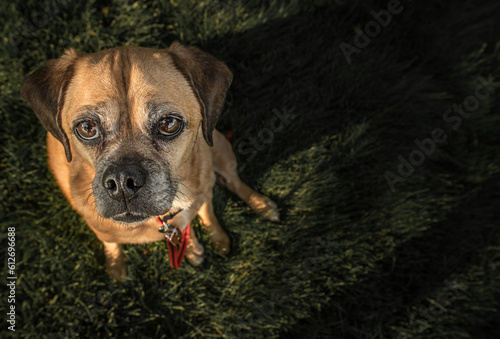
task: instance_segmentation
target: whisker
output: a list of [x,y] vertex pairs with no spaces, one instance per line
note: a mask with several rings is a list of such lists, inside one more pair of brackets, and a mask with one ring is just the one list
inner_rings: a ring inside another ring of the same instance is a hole
[[89,203],[89,199],[93,196],[93,191],[91,192],[90,193],[85,200],[85,203],[91,205],[92,207],[92,204],[95,204],[95,198],[93,202],[94,203]]

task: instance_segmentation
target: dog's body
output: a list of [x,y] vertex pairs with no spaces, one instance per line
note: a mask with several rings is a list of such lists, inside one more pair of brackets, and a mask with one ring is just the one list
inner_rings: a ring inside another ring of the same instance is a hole
[[[104,245],[108,273],[114,278],[123,279],[126,275],[125,257],[122,251],[122,244],[151,242],[164,239],[164,235],[158,231],[157,216],[175,215],[168,222],[182,232],[197,213],[210,235],[210,240],[221,254],[228,254],[230,241],[215,217],[212,204],[212,191],[217,172],[223,183],[259,213],[275,221],[280,219],[276,204],[241,182],[236,171],[236,158],[229,143],[222,134],[214,129],[222,108],[232,77],[231,73],[223,63],[195,48],[174,43],[166,51],[134,47],[122,47],[87,55],[70,49],[59,59],[50,61],[26,80],[22,90],[23,97],[29,101],[38,117],[48,130],[47,145],[50,167],[63,193],[77,212],[82,216]],[[199,265],[203,260],[203,249],[192,231],[185,256],[192,264]]]

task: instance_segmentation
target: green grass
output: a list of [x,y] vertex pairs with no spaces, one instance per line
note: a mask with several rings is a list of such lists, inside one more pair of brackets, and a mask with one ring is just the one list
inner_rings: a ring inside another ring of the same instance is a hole
[[[495,1],[400,1],[404,9],[348,63],[338,46],[343,42],[354,44],[355,31],[373,19],[369,11],[386,9],[388,1],[137,1],[81,1],[69,4],[63,0],[46,2],[50,15],[43,17],[44,1],[1,2],[0,7],[0,139],[0,212],[1,236],[0,257],[7,258],[7,227],[16,227],[16,333],[7,330],[6,314],[9,306],[5,284],[0,299],[1,337],[44,338],[104,337],[129,338],[221,338],[498,338],[500,311],[500,192],[500,86],[455,129],[442,118],[448,109],[474,95],[480,76],[500,80],[500,5]],[[207,250],[207,262],[199,269],[186,264],[178,271],[171,270],[164,242],[126,246],[131,280],[119,286],[104,273],[103,245],[66,202],[48,170],[44,143],[45,131],[18,92],[26,75],[70,47],[89,52],[126,44],[164,48],[174,40],[195,45],[225,61],[235,75],[218,129],[235,131],[234,145],[244,181],[278,201],[283,221],[274,224],[257,216],[232,194],[217,185],[214,190],[215,212],[233,240],[232,255],[226,259],[215,254],[195,221],[195,228]],[[435,128],[441,128],[448,138],[403,182],[397,183],[392,191],[383,174],[388,171],[398,174],[399,155],[407,158],[417,148],[413,140],[429,138]],[[249,147],[251,140],[270,127],[276,110],[293,115],[293,119],[268,142]],[[8,283],[6,259],[2,259],[1,282]]]

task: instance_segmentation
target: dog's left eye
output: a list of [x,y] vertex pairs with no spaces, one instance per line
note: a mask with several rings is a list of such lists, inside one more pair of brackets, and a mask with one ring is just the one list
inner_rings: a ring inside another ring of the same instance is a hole
[[178,135],[181,131],[182,130],[184,125],[182,121],[180,119],[173,117],[164,117],[159,121],[158,126],[158,132],[162,135],[168,137],[174,137]]
[[85,120],[78,123],[78,124],[75,128],[76,133],[81,139],[86,140],[92,140],[96,139],[99,135],[99,131],[97,123],[91,120]]

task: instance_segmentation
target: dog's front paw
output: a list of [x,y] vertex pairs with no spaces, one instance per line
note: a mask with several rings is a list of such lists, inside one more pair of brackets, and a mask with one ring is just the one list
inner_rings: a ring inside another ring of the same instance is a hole
[[193,237],[190,237],[186,248],[186,252],[185,256],[189,263],[193,265],[194,266],[200,266],[203,262],[205,257],[204,256],[204,250],[203,246],[199,243],[197,239]]
[[114,279],[119,282],[123,282],[127,279],[128,273],[127,265],[124,261],[119,263],[115,262],[113,263],[106,263],[106,271],[110,277]]
[[200,266],[203,262],[205,258],[204,255],[203,250],[202,253],[196,253],[193,251],[190,252],[186,251],[186,258],[189,262],[191,264],[194,266]]

